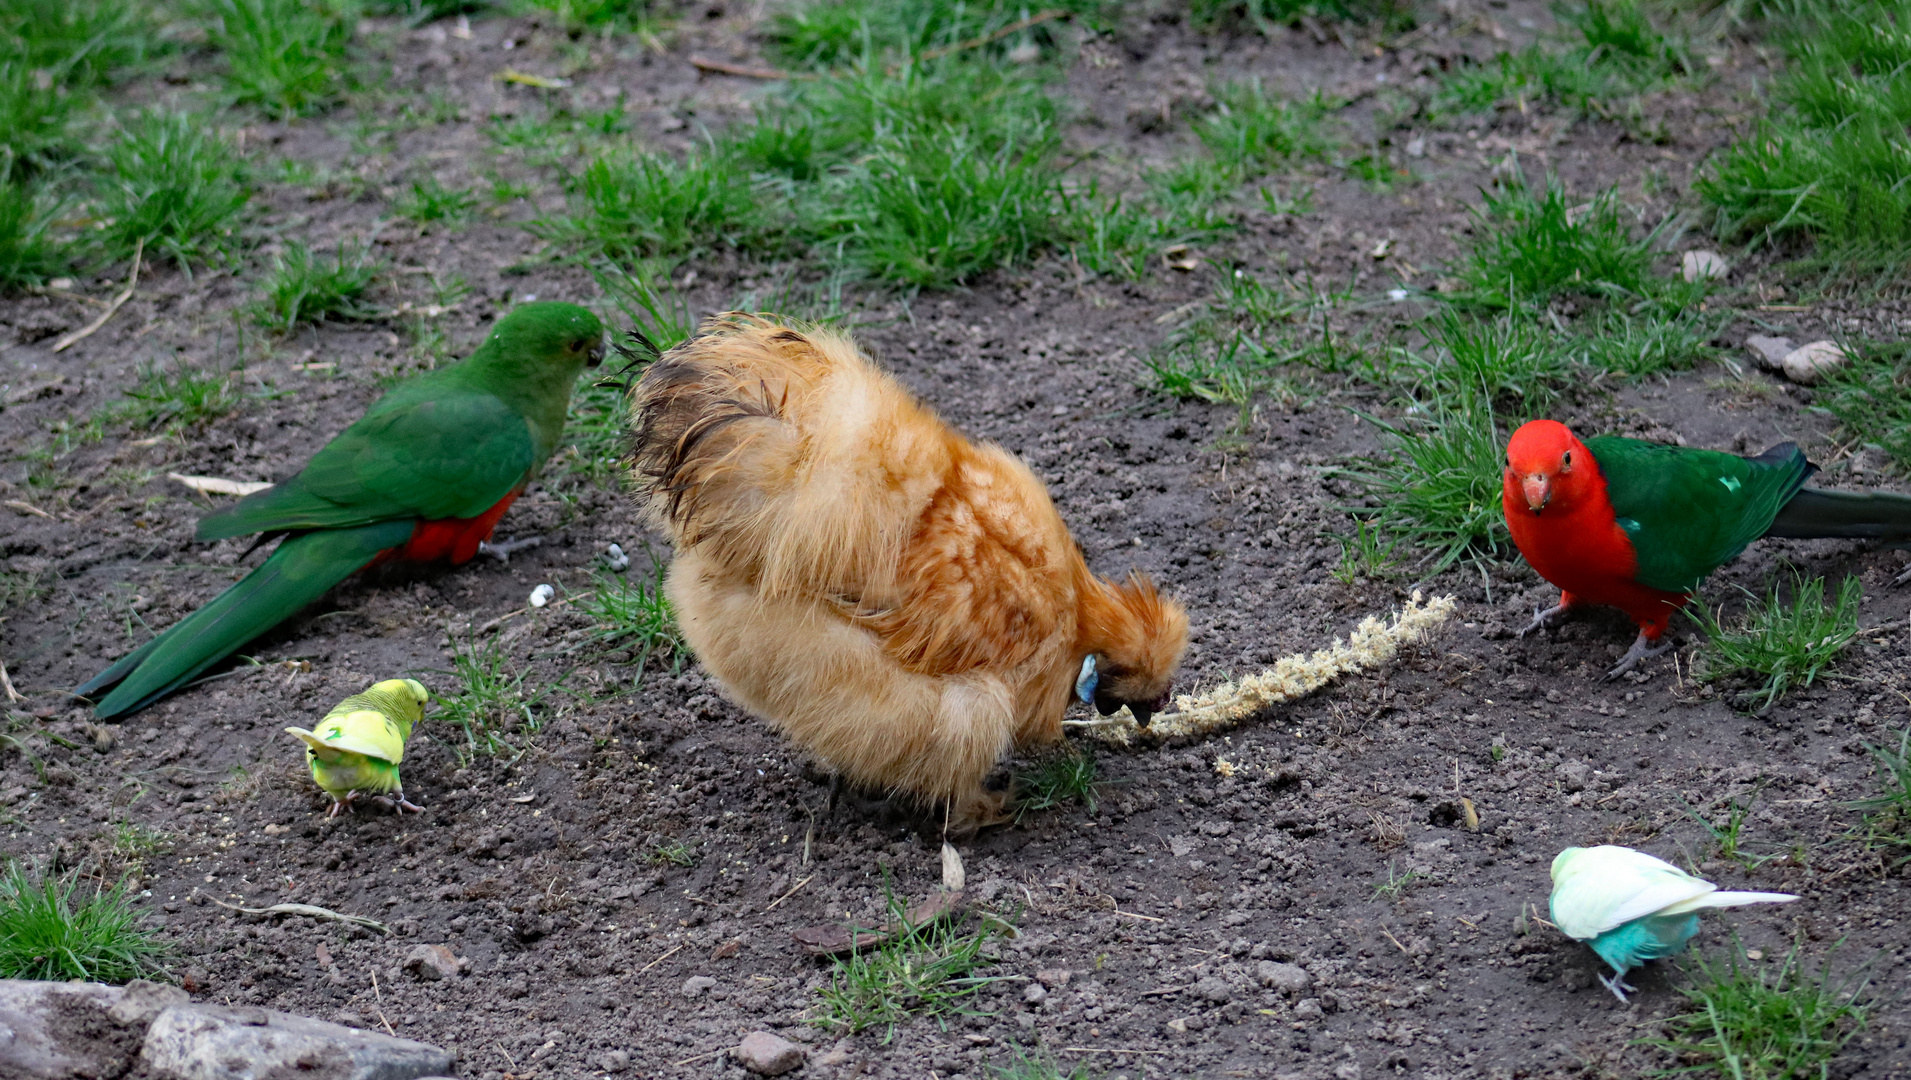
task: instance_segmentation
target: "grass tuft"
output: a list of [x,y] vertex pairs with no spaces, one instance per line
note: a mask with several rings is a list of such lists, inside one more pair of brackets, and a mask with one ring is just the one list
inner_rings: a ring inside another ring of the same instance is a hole
[[1099,789],[1105,782],[1097,780],[1097,761],[1091,750],[1069,747],[1043,758],[1033,768],[1014,774],[1014,790],[1019,794],[1015,809],[1017,820],[1027,813],[1053,810],[1078,801],[1091,816],[1097,810]]
[[476,206],[476,196],[468,189],[454,189],[446,187],[433,176],[411,183],[409,190],[395,203],[394,210],[398,215],[422,226],[434,223],[456,224],[465,220]]
[[140,430],[179,429],[191,428],[231,414],[241,403],[241,395],[233,372],[212,372],[182,364],[166,369],[155,363],[144,366],[137,386],[122,392],[127,400],[108,408],[104,418],[110,422],[123,423]]
[[[1898,734],[1895,746],[1865,744],[1873,760],[1879,787],[1878,794],[1853,801],[1850,806],[1864,815],[1859,834],[1869,847],[1888,846],[1900,849],[1911,849],[1911,727]],[[1911,850],[1906,851],[1905,859],[1911,859]]]
[[1391,444],[1390,458],[1363,469],[1343,470],[1341,474],[1359,484],[1382,504],[1371,520],[1375,528],[1426,551],[1422,563],[1432,560],[1431,575],[1465,558],[1497,557],[1509,544],[1501,504],[1504,437],[1497,418],[1478,393],[1463,393],[1412,407],[1408,416],[1393,424],[1375,420]]
[[457,727],[463,742],[454,751],[461,765],[467,765],[477,758],[510,755],[514,759],[528,747],[528,738],[543,726],[536,707],[548,688],[532,693],[525,686],[526,672],[514,669],[500,641],[495,636],[482,644],[471,639],[453,642],[453,669],[437,673],[453,676],[460,689],[439,695],[438,719]]
[[968,999],[1002,977],[979,973],[997,961],[983,951],[1001,924],[986,918],[971,926],[945,919],[919,925],[909,922],[903,899],[889,896],[889,920],[898,930],[884,945],[834,960],[827,985],[819,989],[820,1013],[811,1022],[830,1030],[853,1035],[880,1026],[885,1043],[892,1039],[898,1026],[914,1016],[938,1017],[987,1015],[969,1005]]
[[1777,583],[1763,599],[1745,590],[1748,600],[1746,612],[1734,625],[1726,626],[1721,616],[1703,608],[1686,608],[1708,637],[1695,676],[1705,682],[1731,677],[1757,684],[1741,698],[1741,703],[1767,709],[1791,689],[1813,686],[1857,634],[1862,584],[1857,576],[1847,576],[1828,605],[1824,578],[1805,579],[1793,572],[1790,603],[1783,600]]
[[39,285],[48,279],[69,271],[69,261],[62,246],[48,234],[57,211],[43,195],[28,186],[0,179],[0,290]]
[[227,61],[226,81],[230,95],[238,102],[258,105],[276,118],[287,120],[322,110],[337,100],[344,90],[345,53],[357,16],[356,5],[346,0],[205,0],[211,18],[210,37]]
[[1693,1010],[1666,1020],[1667,1037],[1651,1043],[1678,1056],[1681,1074],[1708,1074],[1738,1080],[1784,1080],[1829,1076],[1831,1063],[1868,1021],[1870,1006],[1866,998],[1868,979],[1836,983],[1825,969],[1814,978],[1804,975],[1796,947],[1778,964],[1748,960],[1737,942],[1724,959],[1696,958],[1696,977],[1691,985],[1678,988]]
[[1901,473],[1911,474],[1911,343],[1844,342],[1850,363],[1829,373],[1816,395],[1816,406],[1829,412],[1839,421],[1842,437],[1882,450]]
[[1646,293],[1652,284],[1650,239],[1634,241],[1613,190],[1580,205],[1573,205],[1561,187],[1549,182],[1542,193],[1535,193],[1521,177],[1499,194],[1484,194],[1485,210],[1476,216],[1483,236],[1476,242],[1458,275],[1468,289],[1462,301],[1497,309],[1544,302],[1571,294],[1612,297],[1634,297]]
[[106,152],[111,169],[101,180],[96,209],[106,225],[96,240],[108,260],[128,260],[142,240],[148,255],[168,254],[182,268],[232,253],[234,221],[251,196],[241,160],[230,145],[191,114],[148,111],[132,116]]
[[1002,1063],[988,1065],[996,1080],[1095,1080],[1096,1074],[1084,1063],[1078,1063],[1066,1070],[1047,1049],[1030,1050],[1012,1044],[1009,1049],[1009,1059]]
[[591,162],[571,183],[571,212],[565,216],[539,219],[531,230],[566,254],[583,257],[604,256],[622,262],[651,258],[672,258],[726,246],[740,246],[759,237],[765,224],[750,177],[734,165],[727,153],[713,147],[693,150],[682,162],[666,154],[622,149],[610,151]]
[[358,320],[376,317],[378,311],[364,299],[380,272],[380,263],[371,256],[368,243],[350,249],[342,241],[330,259],[315,255],[303,242],[290,241],[275,258],[273,267],[263,283],[263,297],[254,315],[261,322],[287,334],[301,322],[321,322],[327,319]]
[[652,579],[647,581],[633,572],[595,575],[596,587],[577,602],[577,609],[591,617],[596,626],[591,638],[606,647],[632,651],[637,683],[641,684],[649,659],[668,660],[674,675],[691,652],[678,626],[672,606],[663,591],[665,567],[656,562]]
[[1196,122],[1194,131],[1214,156],[1215,160],[1235,175],[1247,179],[1258,177],[1297,158],[1324,159],[1336,144],[1325,132],[1325,120],[1341,103],[1327,99],[1317,92],[1312,98],[1297,102],[1268,95],[1258,78],[1247,82],[1219,85],[1214,90],[1216,109]]
[[0,877],[0,978],[14,979],[94,981],[115,984],[162,974],[169,950],[133,909],[129,889],[124,883],[108,888],[83,888],[75,878],[63,881],[40,870],[30,870],[16,859]]

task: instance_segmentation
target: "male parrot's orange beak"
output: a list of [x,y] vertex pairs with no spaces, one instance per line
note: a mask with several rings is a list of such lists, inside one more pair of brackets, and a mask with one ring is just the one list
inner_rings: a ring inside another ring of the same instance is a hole
[[1521,479],[1521,489],[1529,509],[1535,514],[1540,513],[1550,501],[1552,493],[1550,477],[1541,473],[1524,475]]

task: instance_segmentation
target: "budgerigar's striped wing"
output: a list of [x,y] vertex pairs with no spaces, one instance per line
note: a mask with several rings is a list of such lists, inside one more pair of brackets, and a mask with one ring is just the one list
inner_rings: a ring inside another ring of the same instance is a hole
[[1595,848],[1570,848],[1555,861],[1553,872],[1555,887],[1549,904],[1553,920],[1566,935],[1577,940],[1589,940],[1632,921],[1693,900],[1716,890],[1715,886],[1650,855],[1623,847],[1604,845]]
[[1814,469],[1794,444],[1781,444],[1754,458],[1614,436],[1601,436],[1585,440],[1604,477],[1616,517],[1633,544],[1637,559],[1635,580],[1649,587],[1675,593],[1691,593],[1705,577],[1740,553],[1750,543],[1767,532],[1781,508],[1794,496]]

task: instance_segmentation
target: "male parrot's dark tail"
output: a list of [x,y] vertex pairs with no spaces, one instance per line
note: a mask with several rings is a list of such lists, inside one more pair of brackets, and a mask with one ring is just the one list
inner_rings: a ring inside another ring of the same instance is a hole
[[286,538],[262,565],[204,606],[77,688],[75,693],[86,697],[116,682],[120,685],[95,705],[96,716],[106,719],[134,712],[177,689],[260,634],[288,618],[385,551],[407,543],[415,524],[401,520],[353,528],[315,531]]
[[1765,536],[1783,538],[1826,538],[1875,539],[1894,544],[1911,543],[1911,495],[1886,492],[1849,492],[1802,488],[1779,511]]

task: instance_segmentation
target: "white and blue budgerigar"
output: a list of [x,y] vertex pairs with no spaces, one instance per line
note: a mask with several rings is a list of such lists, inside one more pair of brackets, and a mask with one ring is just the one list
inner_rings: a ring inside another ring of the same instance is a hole
[[1566,936],[1585,942],[1615,971],[1613,977],[1600,979],[1622,1002],[1630,988],[1623,980],[1626,973],[1648,961],[1671,956],[1681,951],[1698,931],[1701,910],[1761,903],[1781,903],[1798,899],[1792,894],[1723,890],[1656,857],[1619,845],[1567,848],[1556,857],[1550,869],[1554,885],[1550,900],[1551,919]]

